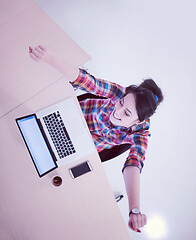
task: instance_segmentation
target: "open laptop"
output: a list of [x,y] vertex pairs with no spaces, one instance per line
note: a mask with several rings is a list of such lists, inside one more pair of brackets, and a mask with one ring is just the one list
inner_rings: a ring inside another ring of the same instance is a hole
[[64,165],[69,162],[87,156],[92,153],[96,150],[84,118],[82,118],[79,112],[78,107],[75,102],[73,98],[68,98],[63,101],[46,108],[33,114],[15,119],[25,142],[34,164],[39,175],[41,177],[58,167]]

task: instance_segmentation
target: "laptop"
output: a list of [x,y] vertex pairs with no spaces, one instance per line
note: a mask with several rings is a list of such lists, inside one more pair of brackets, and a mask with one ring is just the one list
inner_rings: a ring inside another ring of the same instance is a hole
[[78,107],[73,98],[68,98],[56,104],[55,104],[30,115],[21,117],[16,119],[16,121],[21,133],[39,176],[41,177],[52,171],[58,167],[66,164],[79,158],[82,158],[92,153],[96,150],[91,136],[84,118],[80,114]]

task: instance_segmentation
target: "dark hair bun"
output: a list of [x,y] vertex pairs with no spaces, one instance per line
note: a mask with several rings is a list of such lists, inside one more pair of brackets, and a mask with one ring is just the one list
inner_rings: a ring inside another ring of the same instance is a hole
[[153,79],[145,79],[139,86],[139,88],[142,88],[147,89],[151,91],[155,97],[157,104],[158,106],[163,100],[163,95],[161,90],[154,81]]
[[125,95],[130,94],[128,93],[133,93],[135,97],[136,101],[136,107],[138,115],[139,121],[141,122],[146,119],[150,117],[154,114],[156,110],[158,105],[163,101],[163,97],[161,89],[160,89],[154,81],[155,80],[149,79],[145,79],[139,86],[133,85],[131,85],[126,88],[126,92]]

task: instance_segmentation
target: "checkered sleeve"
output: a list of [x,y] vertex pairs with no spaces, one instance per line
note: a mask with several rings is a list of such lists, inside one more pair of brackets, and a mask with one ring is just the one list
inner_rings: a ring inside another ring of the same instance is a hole
[[115,83],[105,80],[96,78],[88,73],[88,72],[82,69],[80,69],[80,72],[78,77],[75,81],[71,83],[73,87],[77,88],[90,93],[108,98],[110,98],[113,100],[118,100],[118,99],[123,97],[125,92],[126,88],[119,85]]
[[141,174],[144,164],[145,156],[145,154],[147,149],[148,143],[148,137],[149,136],[140,134],[136,133],[138,134],[133,134],[131,138],[131,146],[129,154],[124,164],[122,171],[123,172],[126,167],[129,166],[135,166],[139,168]]

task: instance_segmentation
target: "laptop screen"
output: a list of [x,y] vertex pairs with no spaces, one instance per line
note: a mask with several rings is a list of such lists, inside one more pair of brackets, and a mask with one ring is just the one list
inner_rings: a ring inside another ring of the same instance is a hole
[[56,168],[57,168],[57,165],[54,159],[54,157],[46,140],[43,135],[39,126],[38,121],[35,115],[36,114],[33,114],[22,118],[16,119],[16,121],[28,149],[34,164],[39,175],[41,177]]

